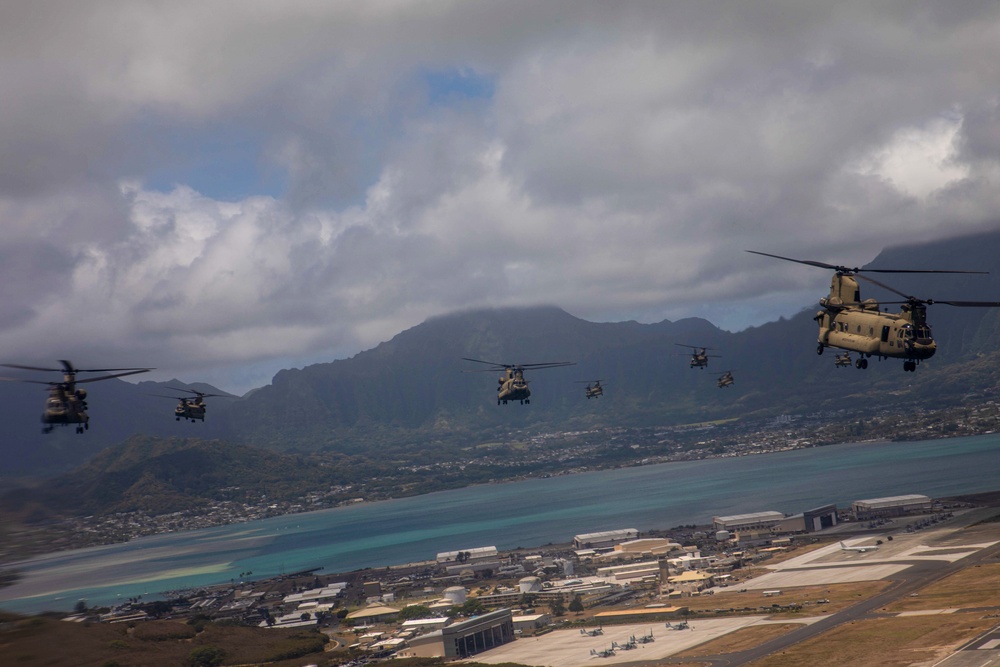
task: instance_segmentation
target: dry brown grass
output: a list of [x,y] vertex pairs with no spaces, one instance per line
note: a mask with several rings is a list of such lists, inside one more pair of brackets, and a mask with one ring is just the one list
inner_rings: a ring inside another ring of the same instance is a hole
[[878,618],[848,623],[812,639],[795,645],[779,653],[751,663],[751,667],[841,667],[846,664],[855,667],[900,667],[933,662],[948,655],[954,648],[994,625],[994,620],[984,619],[980,615],[966,614],[950,614],[910,617]]
[[802,624],[766,624],[743,628],[712,641],[704,643],[678,654],[673,657],[696,657],[737,652],[753,648],[793,630],[802,628]]
[[885,607],[884,611],[896,612],[905,611],[975,607],[1000,606],[1000,563],[989,563],[966,568],[919,591],[917,596],[904,598]]

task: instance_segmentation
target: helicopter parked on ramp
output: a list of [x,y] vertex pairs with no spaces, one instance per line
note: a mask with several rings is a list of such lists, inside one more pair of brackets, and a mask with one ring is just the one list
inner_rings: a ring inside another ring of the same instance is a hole
[[[63,372],[62,382],[20,379],[16,378],[0,378],[7,381],[18,381],[48,385],[49,393],[41,419],[43,426],[42,433],[50,433],[56,425],[75,425],[77,435],[89,429],[89,420],[86,390],[77,388],[79,384],[99,381],[147,372],[154,369],[148,368],[129,368],[77,369],[67,360],[59,360],[63,368],[50,368],[11,364],[0,364],[5,367],[18,369],[51,372]],[[112,374],[78,380],[75,376],[79,373],[92,373],[103,372]]]

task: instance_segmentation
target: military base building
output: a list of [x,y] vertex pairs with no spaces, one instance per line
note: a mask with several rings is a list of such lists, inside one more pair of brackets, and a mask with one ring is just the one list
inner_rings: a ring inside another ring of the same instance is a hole
[[878,518],[902,516],[907,514],[929,512],[933,506],[933,500],[927,496],[918,494],[904,495],[855,501],[852,504],[852,512],[857,520],[865,520]]

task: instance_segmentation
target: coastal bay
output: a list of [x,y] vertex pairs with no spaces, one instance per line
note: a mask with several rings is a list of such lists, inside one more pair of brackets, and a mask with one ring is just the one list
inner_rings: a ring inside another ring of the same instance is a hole
[[684,524],[708,524],[713,516],[768,510],[796,513],[832,502],[842,507],[857,499],[915,493],[940,497],[999,489],[1000,477],[995,467],[1000,434],[909,442],[856,443],[740,457],[709,459],[607,470],[467,488],[278,517],[240,524],[145,537],[126,543],[49,554],[14,565],[21,579],[0,591],[0,609],[29,613],[71,609],[81,597],[91,605],[111,604],[132,596],[154,597],[166,591],[228,582],[249,571],[255,579],[316,568],[333,573],[433,559],[438,552],[489,545],[504,549],[570,541],[574,534],[627,527],[642,531]]

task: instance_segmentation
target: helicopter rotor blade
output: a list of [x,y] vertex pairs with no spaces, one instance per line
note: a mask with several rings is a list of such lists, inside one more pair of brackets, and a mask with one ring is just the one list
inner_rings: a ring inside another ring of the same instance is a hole
[[64,369],[60,368],[50,368],[36,367],[24,365],[10,364],[0,364],[0,366],[11,368],[26,370],[46,371],[55,372],[64,372]]
[[463,360],[470,361],[478,363],[487,364],[494,366],[497,366],[502,368],[507,366],[505,364],[501,364],[496,362],[480,360],[476,359],[468,358],[462,358]]
[[853,268],[840,265],[834,265],[822,262],[811,260],[802,260],[751,250],[747,250],[746,252],[817,267],[834,270],[839,272],[853,275],[861,272],[876,273],[917,273],[940,274],[988,274],[988,272],[980,271],[958,270],[905,269],[884,269],[855,267]]
[[883,288],[900,296],[909,301],[917,300],[916,298],[906,294],[894,288],[869,277],[859,275],[858,278]]
[[575,365],[575,362],[544,362],[546,363],[524,364],[518,364],[516,367],[524,369],[529,369],[538,370],[548,368],[562,367],[564,366]]
[[[76,380],[76,384],[94,382],[131,375],[147,372],[154,369],[144,368],[146,369],[137,369],[126,372],[118,373],[92,378],[88,378],[81,380]],[[54,384],[64,384],[62,383],[51,383]]]

